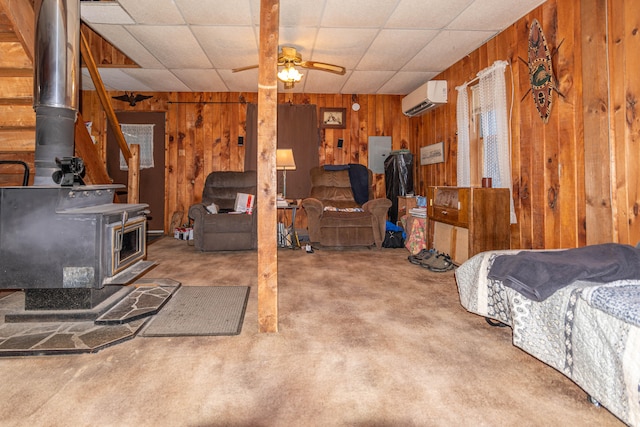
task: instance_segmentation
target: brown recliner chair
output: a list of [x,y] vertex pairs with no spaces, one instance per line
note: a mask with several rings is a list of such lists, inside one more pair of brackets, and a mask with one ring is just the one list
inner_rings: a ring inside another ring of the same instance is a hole
[[306,211],[310,242],[326,246],[337,247],[360,246],[371,246],[375,244],[380,250],[385,234],[386,220],[391,201],[385,198],[374,199],[373,176],[371,170],[361,167],[366,175],[366,194],[362,200],[369,199],[360,205],[355,199],[361,199],[361,195],[354,197],[349,169],[333,170],[327,170],[323,167],[316,167],[310,171],[312,187],[310,197],[303,200],[302,205]]
[[[256,217],[257,199],[254,203],[253,214],[233,214],[225,212],[233,211],[237,193],[257,194],[257,176],[255,171],[247,171],[243,172],[211,172],[206,179],[202,197],[202,203],[192,205],[189,209],[189,216],[193,221],[194,245],[196,249],[203,251],[247,250],[257,248],[257,221]],[[218,206],[220,213],[212,214],[205,208],[213,203]]]

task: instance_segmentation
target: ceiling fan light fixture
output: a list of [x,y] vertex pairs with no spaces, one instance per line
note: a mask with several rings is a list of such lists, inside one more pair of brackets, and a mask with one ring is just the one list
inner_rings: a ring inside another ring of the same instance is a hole
[[284,84],[285,89],[292,89],[295,83],[299,82],[303,76],[291,63],[287,63],[283,69],[277,73],[278,79],[282,81]]

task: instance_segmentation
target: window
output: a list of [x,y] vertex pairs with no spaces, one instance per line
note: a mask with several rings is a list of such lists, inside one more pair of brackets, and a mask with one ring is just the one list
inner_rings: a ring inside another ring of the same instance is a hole
[[[153,150],[153,140],[154,124],[121,124],[121,130],[128,145],[137,144],[140,146],[140,169],[150,168],[154,167]],[[120,155],[120,170],[128,170],[128,166],[121,152]]]

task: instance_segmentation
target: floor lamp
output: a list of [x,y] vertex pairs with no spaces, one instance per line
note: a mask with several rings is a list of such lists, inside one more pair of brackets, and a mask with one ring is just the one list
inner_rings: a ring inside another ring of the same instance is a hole
[[296,170],[296,167],[292,149],[277,149],[276,168],[278,170],[283,170],[283,198],[286,198],[286,170]]

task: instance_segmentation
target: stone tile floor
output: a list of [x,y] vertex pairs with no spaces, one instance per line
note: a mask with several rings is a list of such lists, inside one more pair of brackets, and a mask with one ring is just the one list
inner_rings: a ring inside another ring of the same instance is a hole
[[149,319],[161,309],[176,291],[180,287],[180,283],[169,279],[159,279],[147,280],[143,279],[133,284],[124,297],[114,305],[97,314],[97,319],[90,321],[43,321],[5,322],[5,315],[24,313],[24,292],[17,291],[0,298],[0,356],[16,356],[93,353],[107,347],[135,337]]

